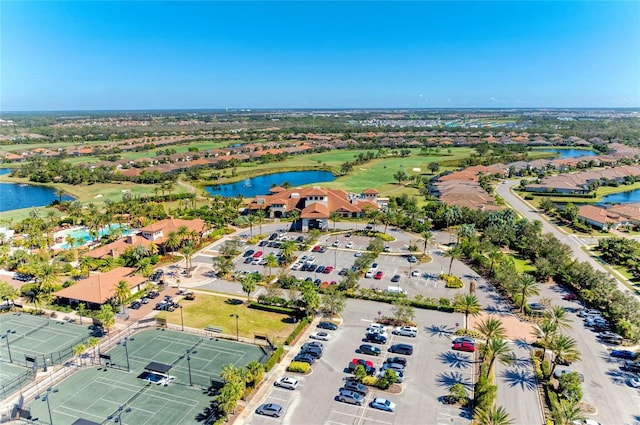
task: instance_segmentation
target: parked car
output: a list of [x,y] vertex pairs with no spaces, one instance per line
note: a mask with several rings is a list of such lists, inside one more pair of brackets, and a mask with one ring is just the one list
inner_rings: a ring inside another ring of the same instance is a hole
[[259,258],[262,257],[263,253],[263,251],[258,251],[253,254],[254,259],[255,258]]
[[473,343],[465,342],[461,342],[459,343],[454,343],[452,347],[452,349],[460,351],[470,352],[474,352],[475,350],[475,344]]
[[342,276],[346,276],[348,271],[348,269],[347,268],[343,268],[339,271],[338,275]]
[[609,331],[604,331],[599,333],[597,337],[602,341],[608,343],[616,344],[620,344],[623,340],[623,337],[613,332]]
[[546,307],[542,304],[540,303],[534,302],[528,304],[529,309],[533,311],[541,311],[545,310]]
[[383,398],[375,398],[370,402],[370,407],[381,410],[392,412],[394,411],[396,406],[395,403]]
[[395,275],[391,278],[391,282],[392,282],[396,283],[400,281],[401,277],[401,275],[397,274]]
[[417,327],[409,326],[400,326],[402,327],[397,327],[393,332],[394,334],[403,336],[416,337],[417,335]]
[[365,338],[367,341],[379,344],[386,344],[387,340],[387,337],[380,333],[374,332],[370,332],[366,334]]
[[378,377],[382,378],[386,374],[388,370],[392,371],[396,376],[396,383],[402,383],[404,380],[404,371],[399,371],[394,369],[384,369],[386,370],[381,370],[379,374],[378,373]]
[[556,369],[553,374],[556,379],[558,379],[563,375],[569,373],[578,373],[578,377],[579,376],[581,381],[584,382],[584,376],[581,374],[575,371],[568,369]]
[[348,242],[345,246],[345,248],[350,249],[354,246],[354,243],[352,241]]
[[330,335],[328,333],[324,332],[313,332],[310,336],[310,338],[320,340],[327,341],[330,339]]
[[326,274],[330,274],[333,270],[333,266],[326,266],[324,270],[325,275]]
[[622,367],[623,370],[635,373],[640,373],[640,362],[633,361],[629,360],[627,360]]
[[284,376],[274,382],[274,385],[283,388],[291,390],[295,390],[299,384],[298,380],[295,379],[291,377],[285,376]]
[[138,301],[135,301],[131,303],[130,308],[136,310],[141,309],[139,308],[143,305]]
[[615,358],[619,358],[629,360],[635,360],[638,358],[638,354],[633,352],[629,350],[613,350],[610,352],[610,356]]
[[385,360],[385,362],[395,363],[400,364],[406,367],[407,363],[407,359],[404,357],[397,356],[393,357],[390,357]]
[[391,369],[397,372],[404,372],[405,368],[405,366],[398,363],[395,363],[385,362],[380,369],[381,373],[382,372],[388,369]]
[[333,242],[332,245],[334,247],[339,247],[341,243],[339,240],[337,240]]
[[376,369],[372,362],[368,360],[364,359],[353,358],[351,362],[349,363],[348,368],[349,371],[352,372],[355,370],[358,365],[362,365],[368,375],[372,375],[375,374]]
[[364,396],[368,394],[369,389],[365,386],[360,383],[350,380],[349,380],[345,382],[343,389],[348,391],[352,391],[360,394]]
[[319,323],[318,322],[318,327],[322,329],[327,329],[331,331],[335,331],[339,326],[332,322],[323,321]]
[[378,356],[381,354],[381,349],[370,344],[362,344],[361,346],[360,344],[358,351],[363,354]]
[[413,255],[412,255],[408,257],[408,262],[412,263],[416,263],[417,262],[417,258]]
[[296,356],[295,356],[293,360],[297,362],[302,362],[307,363],[312,366],[315,361],[315,358],[312,356],[308,354],[303,354],[301,353]]
[[411,271],[411,276],[414,277],[420,277],[421,275],[421,274],[420,270],[416,270],[418,269]]
[[250,249],[246,251],[245,251],[243,255],[244,257],[248,257],[252,256],[255,252],[254,250]]
[[325,253],[327,251],[327,247],[325,246],[321,246],[319,252],[321,253]]
[[341,390],[338,396],[338,400],[345,403],[354,404],[360,406],[364,403],[364,397],[360,394],[353,391]]
[[302,349],[300,353],[302,355],[309,355],[315,358],[315,359],[319,359],[321,358],[323,353],[322,348],[316,347],[309,347]]
[[195,293],[191,291],[187,291],[186,293],[185,291],[184,298],[186,300],[195,300]]
[[378,273],[377,271],[374,277],[374,279],[379,280],[383,278],[383,273],[382,271],[378,271]]
[[630,386],[634,388],[640,388],[640,376],[634,376],[636,377],[632,377],[628,378],[627,383]]
[[308,348],[309,347],[316,347],[322,349],[323,349],[323,345],[321,342],[315,341],[311,341],[304,343],[301,348],[304,349]]
[[601,312],[599,310],[591,309],[584,309],[586,310],[581,310],[576,314],[580,317],[585,318],[585,317],[594,315],[601,316]]
[[475,339],[471,337],[457,337],[451,342],[454,344],[459,343],[466,342],[470,343],[475,344]]
[[406,355],[412,355],[413,353],[413,346],[408,344],[394,344],[396,345],[392,345],[389,349],[389,352]]
[[273,403],[268,403],[266,404],[262,404],[256,411],[257,414],[268,416],[276,417],[280,417],[282,413],[283,409],[280,405]]
[[568,300],[570,301],[577,300],[578,298],[576,294],[572,293],[566,293],[563,297],[564,300]]
[[157,298],[160,294],[158,293],[160,292],[154,291],[153,290],[149,292],[147,296],[149,297],[147,298],[153,299]]

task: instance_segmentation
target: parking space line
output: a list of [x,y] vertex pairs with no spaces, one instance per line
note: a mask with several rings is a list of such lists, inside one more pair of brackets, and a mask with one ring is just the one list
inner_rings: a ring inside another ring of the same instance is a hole
[[[330,412],[336,414],[355,418],[359,418],[357,422],[351,422],[354,423],[362,423],[362,421],[372,422],[389,425],[393,423],[386,421],[380,420],[373,418],[363,416],[368,412],[373,410],[366,408],[363,406],[357,408],[362,410],[362,414],[353,414],[345,412],[336,411],[334,410]],[[385,412],[388,413],[390,412]]]

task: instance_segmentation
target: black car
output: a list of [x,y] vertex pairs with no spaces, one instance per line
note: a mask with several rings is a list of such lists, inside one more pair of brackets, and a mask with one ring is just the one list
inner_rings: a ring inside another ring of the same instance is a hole
[[322,321],[318,323],[317,327],[320,328],[330,330],[337,330],[338,328],[339,327],[335,324],[331,322],[327,321]]
[[364,396],[368,395],[368,388],[360,383],[356,382],[352,380],[347,380],[349,381],[346,381],[343,387],[344,390],[351,391],[358,393]]
[[263,247],[267,245],[268,245],[268,241],[264,240],[260,241],[258,244],[258,246]]
[[275,240],[277,238],[278,234],[277,233],[273,233],[269,236],[269,240]]
[[407,365],[407,360],[405,357],[401,357],[398,356],[394,357],[390,357],[385,360],[385,362],[390,363],[394,363],[399,364],[405,366]]
[[245,264],[249,264],[252,263],[253,259],[252,257],[248,257],[246,258],[245,259],[243,263]]
[[293,360],[297,362],[302,362],[310,364],[308,365],[313,365],[314,361],[315,363],[315,358],[312,356],[308,354],[303,354],[301,353],[296,356]]
[[389,352],[400,354],[408,355],[412,355],[413,353],[413,346],[412,346],[408,344],[394,344],[396,345],[392,345],[389,349]]
[[157,298],[160,295],[159,292],[155,291],[150,291],[147,296],[149,297],[147,298],[153,299]]
[[395,283],[400,281],[401,277],[401,275],[397,274],[392,277],[391,282],[394,282]]
[[380,348],[374,346],[369,344],[361,344],[359,348],[359,352],[363,354],[373,355],[378,356],[382,353],[381,352]]
[[367,333],[366,335],[366,339],[367,341],[379,344],[386,344],[387,340],[385,336],[378,333]]
[[130,308],[136,310],[140,309],[141,305],[141,303],[137,301],[134,301],[130,306]]
[[255,252],[254,250],[250,249],[246,251],[245,251],[243,255],[244,257],[248,257],[253,255]]
[[316,359],[318,359],[322,357],[322,348],[311,346],[308,347],[301,350],[300,355],[308,355],[313,357]]
[[325,269],[325,266],[321,266],[323,265],[319,266],[318,266],[316,270],[317,273],[323,273]]
[[638,354],[635,353],[629,350],[613,350],[609,353],[611,357],[619,358],[629,360],[634,360],[638,358]]
[[339,271],[338,275],[345,276],[347,275],[348,270],[347,268],[343,268]]

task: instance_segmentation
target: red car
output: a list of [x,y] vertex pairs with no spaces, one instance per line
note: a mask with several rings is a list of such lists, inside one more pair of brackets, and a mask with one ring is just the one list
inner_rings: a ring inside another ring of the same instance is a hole
[[258,251],[253,254],[253,258],[258,258],[262,257],[263,253],[262,251]]
[[326,266],[324,270],[324,273],[327,274],[331,273],[333,269],[333,266]]
[[567,300],[571,301],[576,300],[578,299],[577,295],[572,293],[568,293],[563,296],[564,301],[565,300]]
[[452,348],[459,351],[474,352],[475,350],[475,344],[470,342],[465,341],[461,341],[463,342],[454,343]]
[[373,278],[378,280],[382,279],[383,275],[383,272],[382,271],[378,271]]
[[314,252],[319,252],[320,250],[320,246],[314,246],[312,250]]

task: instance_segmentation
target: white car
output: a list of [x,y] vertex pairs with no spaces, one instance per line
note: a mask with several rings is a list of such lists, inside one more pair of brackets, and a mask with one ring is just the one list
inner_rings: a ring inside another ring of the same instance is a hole
[[411,274],[412,277],[419,277],[421,274],[420,270],[413,270]]
[[356,257],[360,257],[362,256],[362,252],[358,251],[356,252],[355,252],[354,256]]
[[634,376],[636,377],[631,377],[627,379],[627,384],[632,387],[635,388],[640,388],[640,376]]
[[324,332],[313,332],[309,337],[313,339],[325,341],[329,341],[330,337],[330,336],[328,333]]
[[354,245],[354,243],[352,242],[348,242],[345,246],[345,248],[349,249],[353,247]]
[[301,268],[303,264],[301,263],[296,263],[292,266],[292,270],[300,270],[300,268]]
[[416,337],[418,332],[417,327],[407,326],[403,326],[401,327],[397,327],[393,332],[394,334],[403,336]]
[[337,240],[333,242],[332,245],[334,247],[339,247],[341,243],[339,240]]
[[291,377],[285,376],[274,382],[274,385],[283,388],[291,390],[295,390],[299,384],[298,380],[295,379]]

